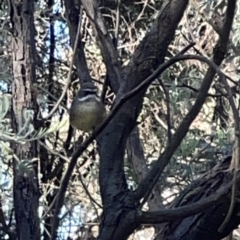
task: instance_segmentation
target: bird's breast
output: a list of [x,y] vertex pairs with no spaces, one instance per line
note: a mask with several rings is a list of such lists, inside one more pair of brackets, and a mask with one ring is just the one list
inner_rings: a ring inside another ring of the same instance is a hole
[[93,130],[96,126],[102,122],[105,117],[106,113],[106,111],[105,107],[101,102],[93,101],[82,102],[76,100],[75,102],[74,100],[70,109],[70,122],[73,127],[84,131],[89,131]]

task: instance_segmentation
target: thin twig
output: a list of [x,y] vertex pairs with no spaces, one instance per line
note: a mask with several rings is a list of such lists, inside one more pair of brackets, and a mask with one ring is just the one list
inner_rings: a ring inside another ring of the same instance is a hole
[[116,13],[116,19],[115,34],[114,45],[117,50],[118,40],[119,29],[120,21],[120,10],[121,0],[118,0]]
[[51,117],[56,111],[63,100],[68,89],[69,85],[71,81],[71,77],[73,65],[74,64],[75,54],[77,50],[78,43],[81,29],[82,9],[82,7],[79,16],[79,20],[77,32],[76,38],[74,43],[74,47],[72,57],[69,68],[69,70],[66,82],[63,90],[62,93],[57,102],[54,106],[50,112],[44,119],[47,119]]
[[170,98],[169,93],[164,84],[162,80],[162,79],[157,80],[159,81],[160,85],[162,88],[166,97],[167,111],[167,117],[166,115],[167,120],[167,124],[168,128],[167,127],[168,137],[168,144],[172,143],[171,142],[172,136],[172,131],[171,133],[172,128],[171,123],[171,118],[170,103]]
[[[47,119],[55,112],[62,101],[66,93],[68,88],[71,81],[71,77],[72,69],[74,61],[75,54],[77,49],[79,39],[81,27],[82,11],[80,11],[79,18],[77,33],[76,38],[74,44],[73,54],[72,57],[68,74],[68,77],[65,86],[61,95],[58,101],[53,108],[46,118]],[[60,211],[59,212],[57,208],[54,213],[53,220],[53,224],[52,228],[51,239],[54,240],[55,238],[55,234],[57,230],[58,222],[58,215]],[[58,193],[53,200],[55,203],[55,200],[58,195]],[[54,203],[50,204],[53,205],[53,204]]]

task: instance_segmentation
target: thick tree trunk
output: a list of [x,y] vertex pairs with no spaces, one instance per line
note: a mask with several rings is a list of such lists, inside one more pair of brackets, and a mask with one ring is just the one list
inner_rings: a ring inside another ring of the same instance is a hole
[[14,204],[16,224],[17,239],[22,240],[36,240],[40,239],[40,230],[38,213],[39,201],[39,189],[37,169],[37,141],[32,141],[26,142],[24,139],[28,138],[34,128],[34,122],[36,114],[36,100],[33,95],[32,89],[32,84],[36,81],[35,68],[35,55],[36,57],[34,38],[34,20],[33,16],[34,8],[34,0],[10,0],[10,14],[13,31],[13,37],[12,41],[13,47],[13,67],[14,79],[12,85],[12,126],[15,133],[18,137],[23,139],[21,143],[16,141],[12,146],[14,153],[13,163],[14,177]]
[[[139,212],[140,212],[138,199],[135,198],[135,193],[129,190],[127,184],[124,171],[124,158],[127,140],[130,134],[136,125],[136,120],[142,107],[143,97],[147,86],[142,91],[125,103],[98,138],[99,151],[100,157],[100,169],[99,176],[100,188],[103,205],[103,210],[102,219],[100,227],[99,239],[104,240],[122,240],[127,239],[130,234],[138,227]],[[119,91],[118,90],[116,101],[120,99],[123,94],[129,92],[151,74],[151,68],[155,68],[164,61],[167,47],[173,37],[178,24],[188,4],[187,0],[171,1],[165,5],[153,24],[151,29],[136,50],[128,66],[125,68],[123,76],[125,76]],[[82,1],[87,13],[92,14],[90,1]],[[103,52],[109,53],[109,48],[104,50],[104,46],[111,46],[105,43],[99,46]],[[99,36],[100,41],[107,41],[107,37],[99,31]],[[109,59],[105,58],[105,64],[109,66],[108,71],[111,71],[112,62],[108,62]],[[114,83],[116,79],[110,77],[110,82]],[[100,19],[97,17],[99,26],[101,26]],[[92,19],[99,15],[96,12]],[[115,54],[111,54],[113,60]],[[118,76],[117,70],[114,76]],[[97,31],[100,28],[96,27]]]
[[102,217],[99,235],[98,239],[101,240],[113,239],[114,240],[120,239],[122,240],[127,239],[130,234],[139,226],[138,217],[138,212],[135,205],[134,206],[134,201],[132,197],[130,196],[133,195],[129,192],[130,193],[122,196],[120,196],[105,209],[104,210]]

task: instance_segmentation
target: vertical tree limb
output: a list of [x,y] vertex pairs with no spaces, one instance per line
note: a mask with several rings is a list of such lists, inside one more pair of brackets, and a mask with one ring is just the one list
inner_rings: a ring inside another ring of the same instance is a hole
[[[29,136],[34,129],[36,123],[37,107],[36,99],[34,99],[32,88],[34,82],[36,82],[36,53],[34,35],[35,34],[33,13],[34,13],[34,0],[23,0],[19,1],[15,0],[10,0],[10,15],[13,31],[12,43],[13,47],[13,67],[14,79],[12,83],[12,127],[15,133],[22,136]],[[39,194],[38,171],[36,158],[38,157],[37,142],[33,141],[22,144],[13,143],[12,146],[14,152],[18,159],[14,158],[13,160],[14,182],[14,203],[17,238],[21,240],[27,239],[38,240],[40,239],[40,228],[38,212],[39,202]]]

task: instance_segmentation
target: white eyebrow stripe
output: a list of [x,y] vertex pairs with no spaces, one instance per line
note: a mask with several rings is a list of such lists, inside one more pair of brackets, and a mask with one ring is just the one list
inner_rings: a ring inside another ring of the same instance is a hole
[[87,89],[82,89],[82,91],[96,92],[97,92],[97,89],[85,88]]
[[94,99],[99,102],[102,100],[97,96],[94,94],[90,94],[81,98],[77,98],[79,99],[77,100],[81,102],[92,98],[93,99]]

